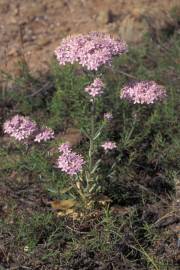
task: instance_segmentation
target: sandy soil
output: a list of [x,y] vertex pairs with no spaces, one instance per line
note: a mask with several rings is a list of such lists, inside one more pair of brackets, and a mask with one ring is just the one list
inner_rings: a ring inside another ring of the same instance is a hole
[[137,43],[142,41],[143,35],[152,27],[158,29],[165,27],[173,22],[169,12],[175,7],[180,6],[179,0],[88,0],[7,0],[0,0],[0,38],[1,42],[0,51],[0,68],[11,72],[18,73],[17,62],[21,57],[25,57],[32,71],[47,71],[49,62],[52,58],[53,52],[56,47],[60,42],[61,38],[69,34],[95,30],[106,31],[111,33],[115,33],[123,38],[128,42],[133,42]]

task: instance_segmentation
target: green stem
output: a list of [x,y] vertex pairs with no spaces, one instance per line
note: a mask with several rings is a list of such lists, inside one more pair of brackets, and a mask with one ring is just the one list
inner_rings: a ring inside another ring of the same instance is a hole
[[85,194],[83,194],[82,190],[77,188],[75,184],[72,184],[72,186],[74,189],[75,190],[78,192],[81,197],[83,202],[85,203],[86,202],[86,198]]
[[86,187],[87,193],[91,193],[90,191],[94,182],[93,176],[94,172],[92,173],[94,165],[93,154],[94,156],[94,146],[95,128],[95,100],[93,100],[91,106],[91,112],[90,127],[89,144],[89,165],[88,172],[86,178]]
[[95,102],[93,101],[91,108],[91,124],[90,139],[89,157],[89,172],[91,175],[91,173],[93,166],[93,160],[94,144],[95,128]]

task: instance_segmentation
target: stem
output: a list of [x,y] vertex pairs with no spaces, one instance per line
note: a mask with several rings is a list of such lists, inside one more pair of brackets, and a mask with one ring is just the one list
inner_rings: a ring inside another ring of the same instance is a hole
[[89,172],[91,176],[91,172],[93,167],[93,160],[94,144],[95,128],[95,102],[94,99],[91,107],[91,124],[90,139],[89,155]]
[[86,198],[82,191],[80,190],[82,189],[78,189],[74,183],[73,184],[73,180],[71,185],[73,186],[74,190],[76,190],[79,194],[81,197],[84,203],[85,201],[86,203]]
[[126,137],[126,141],[128,142],[131,137],[132,134],[135,128],[137,120],[136,122],[136,120],[135,118],[132,124],[132,126],[129,132]]
[[95,100],[93,100],[91,106],[91,110],[90,127],[89,144],[89,165],[88,172],[86,176],[86,191],[88,194],[92,193],[92,187],[94,184],[94,176],[93,178],[94,172],[93,173],[94,162],[93,158],[94,152],[94,145],[95,129]]

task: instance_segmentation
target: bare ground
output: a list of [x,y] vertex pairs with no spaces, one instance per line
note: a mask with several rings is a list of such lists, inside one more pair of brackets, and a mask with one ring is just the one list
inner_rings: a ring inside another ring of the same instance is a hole
[[97,30],[104,31],[119,35],[128,42],[138,43],[142,41],[144,33],[153,29],[158,30],[172,25],[175,23],[169,12],[180,6],[180,2],[177,0],[119,0],[58,0],[8,0],[0,0],[0,33],[1,47],[0,49],[1,69],[18,73],[17,61],[23,57],[25,57],[32,71],[47,71],[50,60],[51,61],[54,50],[59,43],[62,37],[71,34]]

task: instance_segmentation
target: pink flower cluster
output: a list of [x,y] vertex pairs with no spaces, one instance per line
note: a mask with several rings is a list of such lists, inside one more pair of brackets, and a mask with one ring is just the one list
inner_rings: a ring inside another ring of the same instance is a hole
[[15,115],[11,120],[7,120],[4,124],[3,126],[4,132],[19,141],[25,140],[29,137],[37,130],[37,126],[35,122],[29,119],[29,117],[19,116],[21,115]]
[[113,117],[112,113],[108,112],[106,113],[104,113],[104,120],[109,121],[113,119]]
[[58,149],[60,153],[61,151],[63,154],[67,154],[71,152],[71,147],[69,143],[64,143],[60,145]]
[[16,115],[11,119],[6,121],[3,126],[4,133],[8,134],[9,135],[19,141],[23,141],[27,143],[28,141],[33,140],[36,142],[46,141],[50,139],[54,138],[54,133],[52,129],[48,128],[40,129],[37,124],[28,117],[25,117],[20,115]]
[[94,97],[99,96],[103,93],[104,84],[101,79],[97,78],[95,79],[94,79],[93,83],[92,83],[88,86],[85,88],[85,92],[87,92],[90,96]]
[[164,87],[160,85],[153,81],[141,81],[139,82],[134,82],[129,84],[122,89],[120,97],[123,99],[128,99],[126,100],[133,102],[135,105],[135,103],[146,104],[150,104],[163,100],[166,96],[166,92]]
[[85,35],[81,34],[72,36],[68,36],[68,37],[62,40],[60,45],[55,51],[56,56],[58,61],[60,65],[65,65],[67,62],[72,64],[76,62],[87,68],[89,70],[97,70],[103,65],[111,62],[113,56],[119,55],[127,52],[127,44],[123,41],[112,37],[108,34],[99,32],[91,32]]
[[54,138],[54,131],[50,128],[45,128],[41,131],[39,131],[41,132],[37,134],[34,140],[36,142],[40,143],[42,141],[46,142],[47,141]]
[[74,152],[72,150],[69,144],[65,143],[59,147],[59,151],[62,152],[57,161],[57,167],[63,171],[64,172],[71,176],[75,175],[81,171],[82,169],[82,167],[85,162],[82,156],[81,155]]
[[116,149],[117,147],[116,143],[111,141],[107,141],[105,142],[101,145],[106,152],[110,150]]

